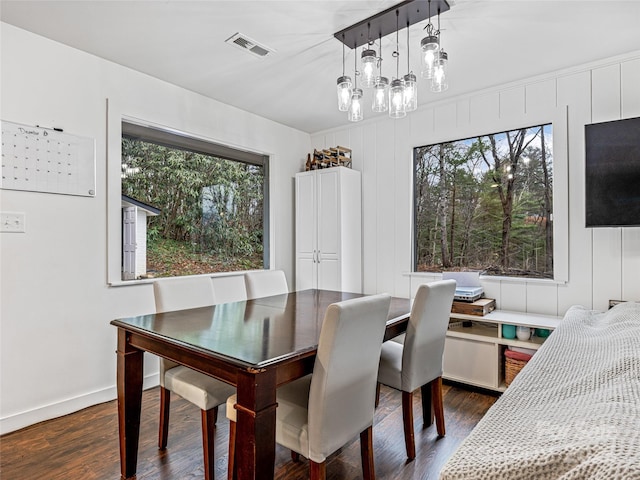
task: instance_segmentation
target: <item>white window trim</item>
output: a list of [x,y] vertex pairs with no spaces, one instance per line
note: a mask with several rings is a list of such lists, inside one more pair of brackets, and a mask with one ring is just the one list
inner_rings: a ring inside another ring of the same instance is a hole
[[[519,121],[501,119],[496,125],[492,125],[492,130],[497,132],[514,130],[539,125],[552,124],[553,132],[553,205],[554,227],[553,237],[554,243],[554,274],[553,279],[535,279],[524,277],[482,276],[482,280],[495,281],[508,281],[516,283],[541,283],[564,284],[568,282],[569,270],[569,176],[568,153],[568,106],[560,106],[551,115],[526,115]],[[412,199],[411,208],[411,232],[410,236],[412,255],[411,271],[415,262],[415,237],[414,212],[415,184],[412,171],[411,184]],[[487,135],[486,131],[479,132],[471,128],[460,128],[457,139],[470,138]],[[435,137],[429,139],[429,144],[434,144],[457,140],[456,139]],[[440,275],[436,272],[418,272],[410,271],[409,276],[434,275]],[[416,148],[424,145],[414,145],[412,151]]]
[[[107,275],[106,284],[113,287],[137,285],[153,282],[155,279],[122,280],[121,267],[121,243],[122,233],[121,210],[121,174],[122,152],[122,122],[137,124],[195,138],[209,142],[227,146],[234,149],[247,151],[267,157],[269,173],[269,192],[273,192],[275,188],[273,170],[274,156],[268,153],[238,145],[233,145],[228,142],[186,132],[167,126],[161,121],[157,120],[158,112],[154,110],[150,113],[135,113],[135,109],[131,107],[125,109],[118,101],[108,97],[106,101],[107,111],[106,197],[107,221],[106,229],[107,243]],[[269,236],[269,245],[273,246],[275,237],[275,227],[274,209],[268,206]],[[275,265],[275,248],[271,247],[269,251],[269,266]],[[236,272],[229,272],[215,273],[211,272],[210,276],[238,274]],[[146,117],[153,117],[149,120],[141,120]]]

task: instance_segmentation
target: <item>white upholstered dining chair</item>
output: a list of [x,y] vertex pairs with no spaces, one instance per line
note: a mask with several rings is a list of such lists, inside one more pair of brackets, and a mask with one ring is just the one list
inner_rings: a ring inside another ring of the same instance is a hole
[[[421,285],[416,293],[403,343],[391,340],[383,343],[377,382],[402,391],[402,406],[405,441],[407,456],[412,461],[415,457],[415,445],[413,423],[413,392],[421,387],[423,396],[423,421],[426,426],[431,423],[432,408],[435,415],[438,435],[445,436],[445,428],[442,393],[442,381],[444,344],[456,285],[455,280],[445,280]],[[433,405],[427,404],[429,397]]]
[[[170,408],[170,396],[173,392],[201,409],[205,480],[214,480],[214,440],[218,406],[225,403],[226,399],[236,391],[234,387],[211,377],[160,357],[160,414],[158,448],[165,449],[168,442],[168,428]],[[214,292],[211,278],[194,276],[165,279],[154,282],[154,293],[157,313],[214,305]]]
[[[375,404],[376,380],[381,347],[389,311],[390,295],[383,294],[347,300],[330,305],[323,320],[313,373],[283,386],[277,389],[276,430],[276,442],[292,451],[294,458],[299,454],[309,459],[310,480],[323,480],[326,475],[325,459],[356,436],[360,435],[363,475],[365,480],[373,480],[375,476],[372,433]],[[236,416],[234,395],[227,400],[227,415],[231,421],[230,435],[229,478],[233,478],[233,464]]]
[[244,277],[244,274],[239,274],[237,275],[227,275],[212,277],[215,304],[220,304],[232,302],[242,301],[247,299],[246,289]]
[[290,292],[289,290],[285,274],[282,270],[264,270],[262,271],[248,272],[244,275],[247,297],[249,299],[277,295]]

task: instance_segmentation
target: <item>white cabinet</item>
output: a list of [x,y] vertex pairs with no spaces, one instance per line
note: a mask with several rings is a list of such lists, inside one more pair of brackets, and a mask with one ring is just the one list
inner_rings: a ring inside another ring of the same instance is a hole
[[348,291],[360,293],[362,288],[361,183],[360,172],[343,167],[334,167],[326,169],[316,170],[300,173],[295,175],[296,255],[296,290],[313,288]]
[[[506,324],[538,329],[554,330],[561,321],[561,317],[495,310],[483,316],[452,313],[445,343],[443,363],[443,378],[503,392],[506,388],[504,381],[504,349],[511,346],[537,350],[546,338],[534,335],[526,341],[505,338],[502,334],[502,325]],[[462,323],[468,322],[467,327]]]

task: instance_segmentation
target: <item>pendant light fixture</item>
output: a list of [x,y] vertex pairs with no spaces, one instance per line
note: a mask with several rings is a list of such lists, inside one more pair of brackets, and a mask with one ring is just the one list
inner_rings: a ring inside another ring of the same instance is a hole
[[382,54],[381,37],[380,35],[379,44],[379,49],[380,53],[379,62],[379,69],[380,75],[377,80],[374,90],[372,109],[375,112],[384,112],[388,110],[389,94],[389,81],[387,77],[382,76]]
[[363,120],[362,100],[363,92],[361,88],[357,88],[357,77],[359,73],[357,70],[357,55],[354,55],[354,88],[353,88],[349,107],[347,116],[349,121],[353,122],[357,122]]
[[440,49],[439,36],[438,38],[439,32],[434,30],[434,28],[430,21],[431,15],[430,13],[431,9],[431,0],[428,0],[428,13],[429,21],[425,28],[427,34],[428,35],[421,40],[422,60],[422,67],[421,74],[422,78],[429,79],[433,77],[434,72],[437,61],[437,55]]
[[404,87],[402,79],[395,79],[391,82],[391,86],[389,100],[389,116],[394,119],[401,118],[406,116],[406,110],[404,104]]
[[[338,107],[339,111],[348,111],[351,99],[352,93],[352,85],[350,77],[345,75],[345,45],[343,42],[343,54],[342,65],[343,67],[342,76],[338,77],[337,82],[337,91]],[[344,33],[343,35],[343,41],[344,39]]]
[[396,78],[392,80],[389,99],[389,117],[396,119],[406,117],[405,99],[404,94],[404,81],[399,76],[399,26],[398,22],[399,12],[400,11],[396,10],[396,49],[393,53],[393,57],[396,57]]
[[357,122],[363,120],[362,102],[363,90],[355,87],[352,94],[351,101],[348,113],[348,120],[352,122]]
[[371,44],[370,36],[370,22],[368,25],[368,47],[362,51],[361,57],[362,69],[362,87],[369,88],[375,86],[378,76],[378,56],[375,50],[368,48]]
[[431,85],[431,91],[437,93],[444,91],[448,89],[448,85],[446,77],[446,69],[448,61],[448,55],[445,51],[441,49],[439,53],[437,65],[435,69],[434,74]]
[[440,10],[438,10],[438,38],[440,46],[434,71],[431,84],[431,91],[438,93],[447,90],[448,86],[446,75],[446,71],[448,62],[448,55],[441,46],[440,39]]
[[[364,106],[363,88],[370,89],[372,97],[367,99],[375,113],[388,111],[391,118],[403,118],[410,112],[416,110],[418,105],[418,76],[427,79],[429,83],[428,87],[430,92],[442,92],[448,89],[448,55],[441,46],[440,14],[448,11],[450,7],[448,0],[428,0],[428,8],[424,8],[425,0],[403,0],[395,6],[377,13],[334,34],[335,38],[343,43],[343,71],[337,82],[338,106],[340,111],[346,111],[349,121],[357,122],[363,120]],[[396,75],[392,78],[384,77],[382,73],[382,38],[395,32],[396,36],[396,45],[392,55],[396,60]],[[425,28],[426,34],[420,44],[421,68],[411,70],[410,40],[410,26],[423,21],[427,22]],[[407,73],[401,76],[399,67],[400,59],[399,34],[400,24],[407,26]],[[354,50],[354,83],[345,73],[345,46]],[[432,5],[434,14],[437,10],[437,30],[431,20]],[[376,53],[375,39],[377,35],[379,40]],[[358,59],[362,62],[359,66]]]
[[409,22],[407,22],[407,69],[408,73],[404,76],[404,103],[406,112],[410,112],[417,109],[417,81],[416,77],[410,69],[410,49]]
[[374,49],[367,49],[362,52],[361,56],[362,60],[362,85],[368,88],[374,86],[378,76],[377,67],[377,55]]

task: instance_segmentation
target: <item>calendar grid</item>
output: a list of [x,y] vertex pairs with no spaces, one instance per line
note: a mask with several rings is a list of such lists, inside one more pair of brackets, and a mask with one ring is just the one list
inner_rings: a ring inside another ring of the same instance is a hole
[[2,142],[1,146],[2,174],[0,181],[0,188],[4,189],[84,196],[95,196],[95,143],[94,139],[71,135],[57,130],[23,125],[2,120]]

